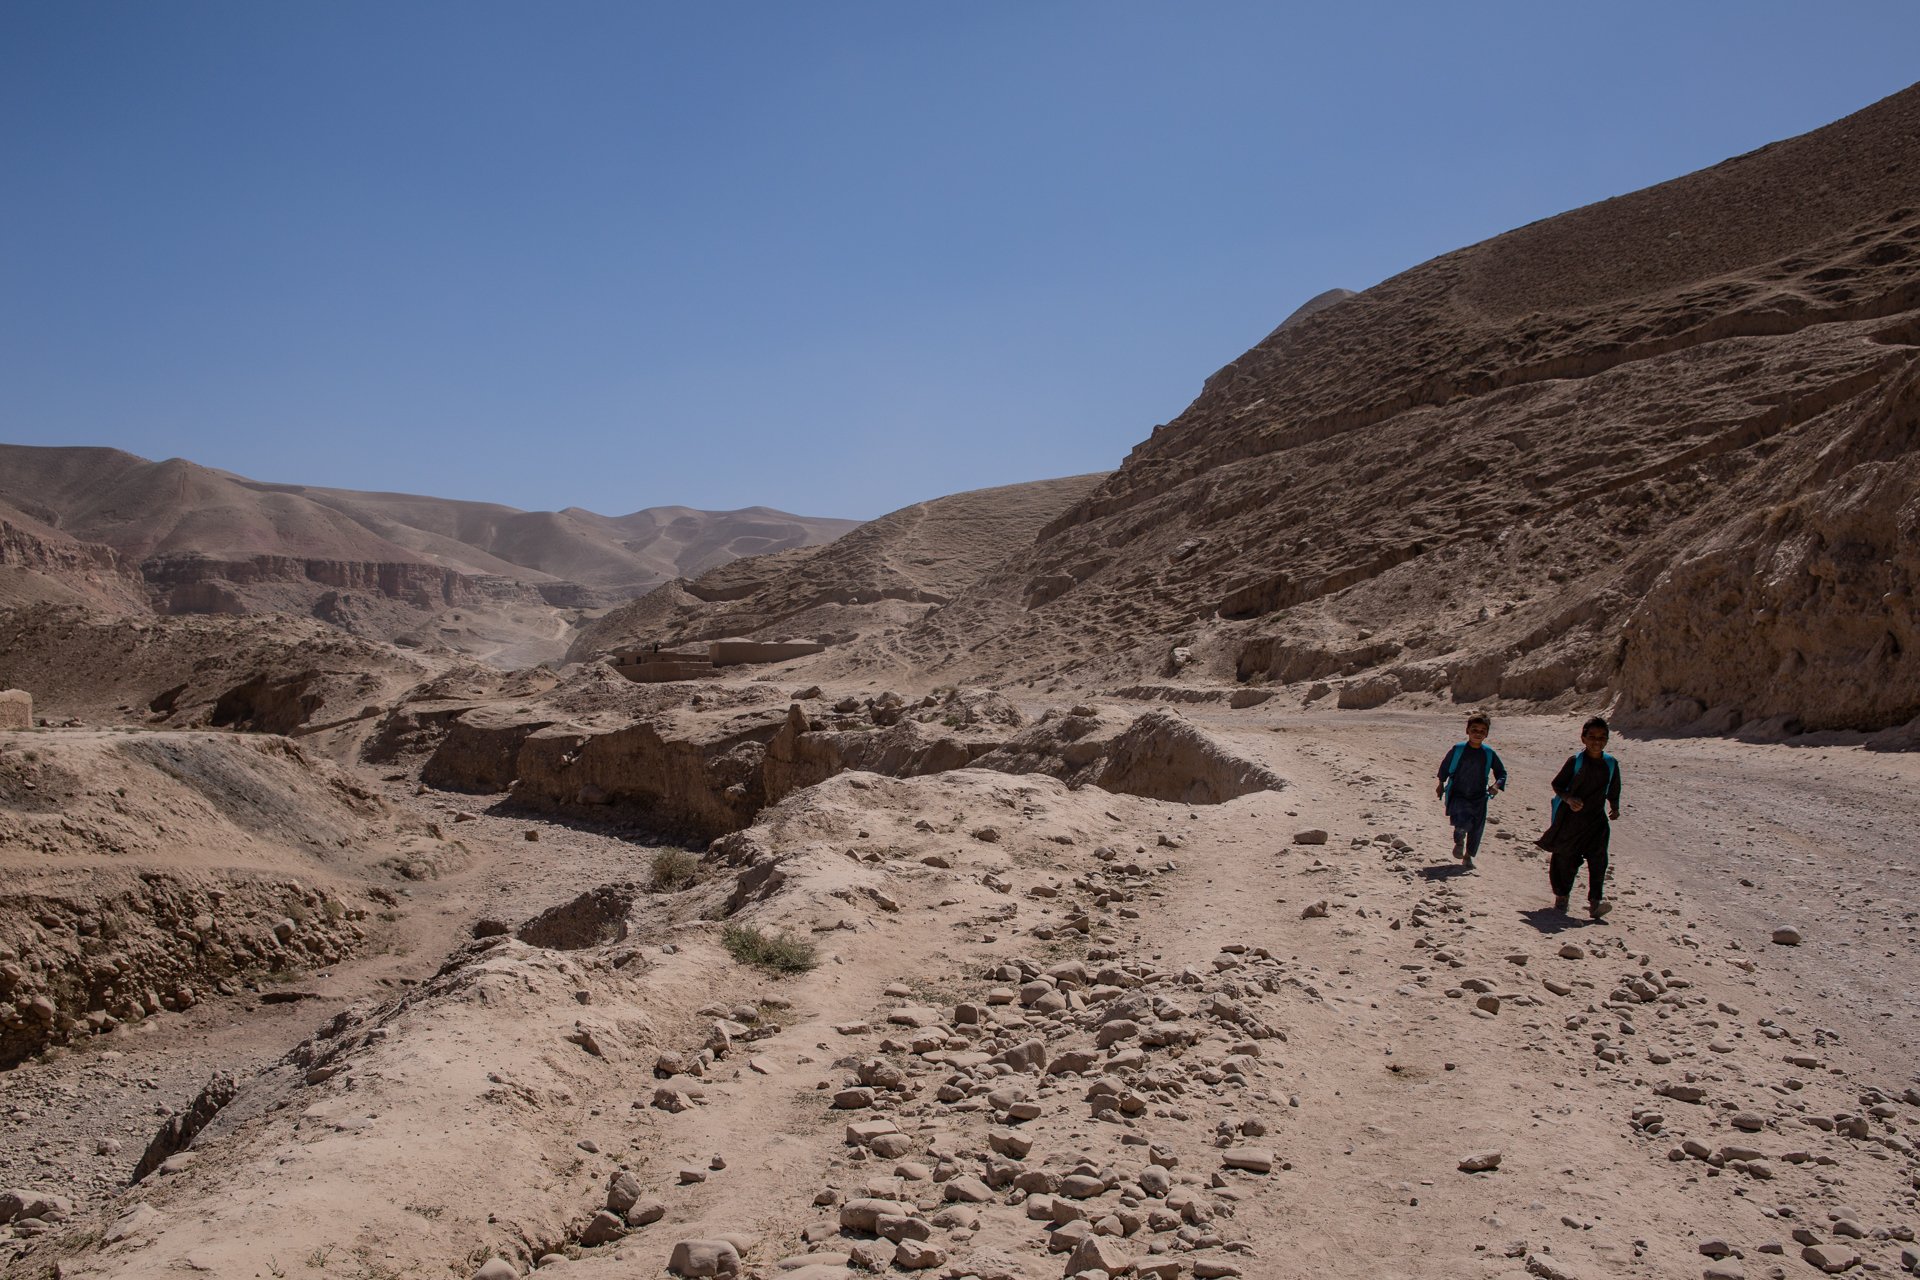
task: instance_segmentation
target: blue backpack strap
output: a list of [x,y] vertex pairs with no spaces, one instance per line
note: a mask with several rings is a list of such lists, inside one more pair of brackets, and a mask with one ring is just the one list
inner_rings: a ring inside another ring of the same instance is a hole
[[[1578,777],[1585,751],[1574,754],[1570,761],[1574,777]],[[1557,818],[1562,802],[1561,798],[1556,795],[1551,802],[1550,809],[1550,823]]]
[[1505,776],[1507,772],[1503,762],[1493,748],[1486,747],[1489,758],[1488,771],[1490,780]]
[[1467,744],[1462,742],[1456,744],[1451,750],[1446,763],[1446,774],[1442,788],[1450,790],[1452,779],[1457,769],[1462,754]]

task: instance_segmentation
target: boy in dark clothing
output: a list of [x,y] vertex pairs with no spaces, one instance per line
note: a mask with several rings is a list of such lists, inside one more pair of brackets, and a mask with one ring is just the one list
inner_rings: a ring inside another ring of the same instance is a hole
[[1568,759],[1553,781],[1555,812],[1550,835],[1551,856],[1549,870],[1557,911],[1567,912],[1574,882],[1583,863],[1588,870],[1589,918],[1600,922],[1613,907],[1603,896],[1610,837],[1610,821],[1619,819],[1621,786],[1618,762],[1604,750],[1611,734],[1606,719],[1595,717],[1586,722],[1582,732],[1583,751]]
[[1497,754],[1484,744],[1491,727],[1490,717],[1476,712],[1466,722],[1467,741],[1455,745],[1439,765],[1436,796],[1442,799],[1454,832],[1453,856],[1471,870],[1479,850],[1487,818],[1489,798],[1507,785],[1507,770]]

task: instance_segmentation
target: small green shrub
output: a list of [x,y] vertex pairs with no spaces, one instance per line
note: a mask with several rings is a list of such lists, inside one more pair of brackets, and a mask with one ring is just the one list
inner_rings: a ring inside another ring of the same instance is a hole
[[698,855],[682,848],[661,848],[653,855],[651,867],[652,885],[655,890],[671,891],[685,888],[693,883],[699,866]]
[[784,973],[809,971],[818,964],[817,949],[814,944],[784,932],[772,937],[752,926],[729,924],[723,932],[722,943],[736,961]]

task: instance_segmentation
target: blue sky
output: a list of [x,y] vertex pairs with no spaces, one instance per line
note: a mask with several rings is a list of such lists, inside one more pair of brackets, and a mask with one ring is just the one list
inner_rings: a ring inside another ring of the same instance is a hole
[[1363,288],[1430,257],[1559,211],[1675,176],[1838,118],[1912,82],[1920,4],[1727,2],[1569,4],[717,3],[5,0],[0,28],[0,441],[111,445],[154,458],[179,456],[264,479],[622,513],[647,505],[745,506],[860,518],[961,489],[1109,468],[1302,300],[1330,286]]

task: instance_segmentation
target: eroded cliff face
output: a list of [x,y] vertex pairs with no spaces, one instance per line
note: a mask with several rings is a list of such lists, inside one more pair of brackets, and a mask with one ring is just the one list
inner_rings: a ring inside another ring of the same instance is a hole
[[[1916,464],[1913,384],[1920,352],[1920,87],[1826,128],[1658,187],[1571,212],[1448,255],[1292,321],[1214,375],[1188,409],[1137,447],[1119,470],[1016,555],[909,630],[902,647],[948,678],[1124,683],[1175,674],[1172,649],[1188,650],[1183,677],[1279,684],[1361,708],[1402,696],[1649,708],[1689,699],[1735,717],[1794,715],[1808,722],[1871,729],[1912,714],[1912,651],[1898,606],[1905,563],[1897,517]],[[1843,673],[1851,688],[1828,700],[1826,675]],[[1866,515],[1861,493],[1889,510]]]
[[109,547],[68,538],[33,521],[13,521],[0,514],[0,605],[49,602],[85,604],[105,608],[143,609],[144,597],[139,577],[133,567]]
[[1840,429],[1820,450],[1803,488],[1774,504],[1756,507],[1658,578],[1625,625],[1618,684],[1629,720],[1671,728],[1735,729],[1750,721],[1773,721],[1782,729],[1868,729],[1905,723],[1920,715],[1920,663],[1912,659],[1920,637],[1915,605],[1920,576],[1920,473],[1911,452],[1920,430],[1920,373],[1910,372],[1882,396],[1880,405]]
[[518,754],[513,799],[534,808],[582,808],[611,810],[655,829],[710,838],[748,826],[763,801],[757,778],[766,743],[784,718],[769,713],[750,724],[698,735],[673,736],[665,726],[643,723],[597,733],[553,726],[529,735]]

